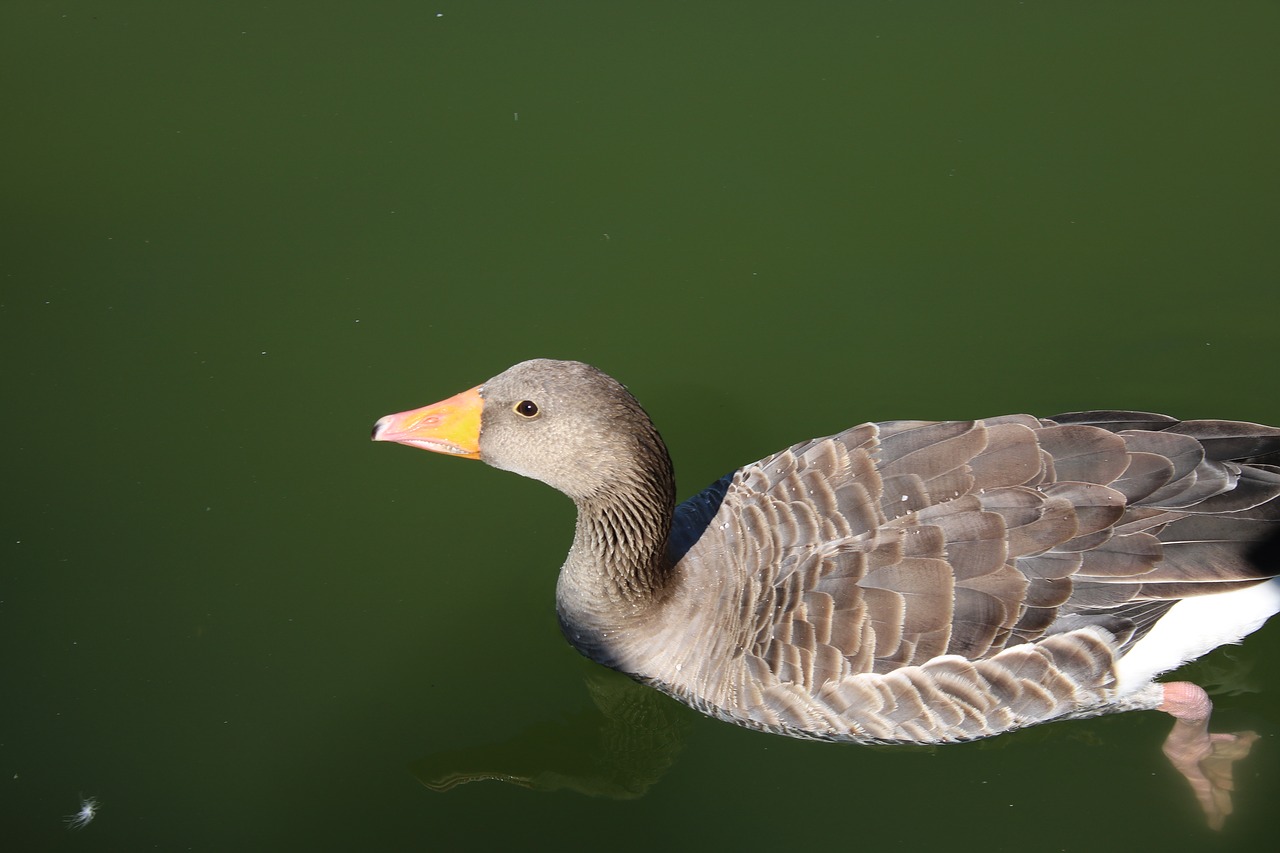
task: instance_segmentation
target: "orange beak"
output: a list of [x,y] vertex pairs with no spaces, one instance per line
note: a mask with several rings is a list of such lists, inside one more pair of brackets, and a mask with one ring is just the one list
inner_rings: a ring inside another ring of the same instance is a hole
[[378,420],[373,428],[372,441],[391,441],[431,451],[473,459],[480,459],[479,440],[483,403],[478,386],[448,399],[429,406],[386,416]]

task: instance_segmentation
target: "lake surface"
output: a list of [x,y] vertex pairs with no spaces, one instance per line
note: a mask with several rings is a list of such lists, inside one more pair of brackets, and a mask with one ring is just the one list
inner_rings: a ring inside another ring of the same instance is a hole
[[[744,462],[862,421],[1129,408],[1280,424],[1277,374],[1280,7],[1273,3],[408,3],[16,3],[0,8],[3,181],[0,318],[5,443],[0,548],[0,836],[9,850],[299,850],[624,849],[1271,850],[1280,785],[1280,622],[1186,670],[1215,693],[1218,728],[1262,735],[1237,775],[1236,813],[1214,834],[1159,751],[1169,720],[1151,712],[1045,726],[980,743],[938,749],[837,747],[743,731],[634,690],[582,659],[558,636],[552,591],[574,522],[571,503],[546,487],[484,466],[367,441],[376,417],[447,397],[531,356],[589,360],[630,385],[669,441],[684,497]],[[74,834],[62,823],[85,796],[101,802],[95,821]]]

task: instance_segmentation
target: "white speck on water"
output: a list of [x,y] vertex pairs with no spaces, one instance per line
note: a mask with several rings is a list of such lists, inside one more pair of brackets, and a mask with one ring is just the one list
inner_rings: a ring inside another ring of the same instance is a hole
[[80,829],[88,825],[96,816],[99,806],[98,802],[95,797],[90,797],[86,798],[82,797],[79,811],[66,817],[66,821],[68,824],[68,829]]
[[909,498],[908,499],[908,495],[902,495],[900,499],[903,502],[907,502]]

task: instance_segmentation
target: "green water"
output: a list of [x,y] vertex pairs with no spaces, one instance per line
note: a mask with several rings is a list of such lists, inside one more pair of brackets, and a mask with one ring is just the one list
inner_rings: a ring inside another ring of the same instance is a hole
[[[441,399],[534,355],[589,360],[629,383],[669,439],[684,496],[729,470],[799,440],[864,421],[1125,407],[1280,424],[1276,374],[1280,7],[1273,3],[301,3],[15,2],[0,7],[0,384],[5,402],[0,562],[0,837],[6,850],[431,850],[508,848],[979,850],[1271,849],[1280,764],[1280,625],[1210,657],[1189,674],[1218,684],[1219,727],[1263,735],[1238,775],[1237,813],[1214,835],[1158,751],[1168,720],[1149,713],[1046,726],[983,743],[933,751],[823,746],[747,732],[659,703],[662,738],[639,762],[630,800],[484,781],[435,792],[419,782],[424,773],[491,771],[505,760],[546,782],[601,730],[589,689],[598,674],[559,638],[551,599],[573,520],[570,503],[544,486],[472,463],[367,442],[377,416]],[[60,823],[85,794],[102,802],[97,820],[74,835]]]

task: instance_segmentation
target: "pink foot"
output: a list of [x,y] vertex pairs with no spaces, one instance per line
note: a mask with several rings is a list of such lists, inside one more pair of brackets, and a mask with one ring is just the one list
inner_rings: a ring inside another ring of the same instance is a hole
[[1207,727],[1213,704],[1203,689],[1188,682],[1163,683],[1163,701],[1159,708],[1175,717],[1174,726],[1164,744],[1163,751],[1175,768],[1187,779],[1205,813],[1210,827],[1219,830],[1232,810],[1231,793],[1234,788],[1233,767],[1235,762],[1247,756],[1258,735],[1253,732],[1231,733],[1210,733]]

